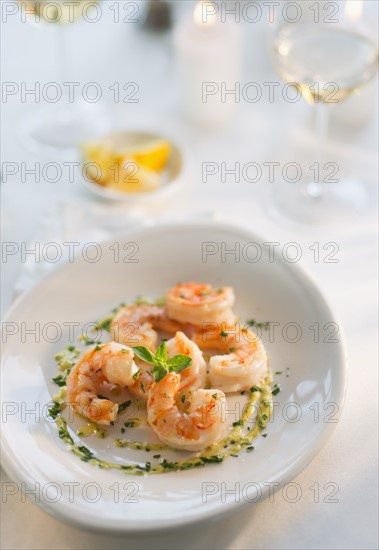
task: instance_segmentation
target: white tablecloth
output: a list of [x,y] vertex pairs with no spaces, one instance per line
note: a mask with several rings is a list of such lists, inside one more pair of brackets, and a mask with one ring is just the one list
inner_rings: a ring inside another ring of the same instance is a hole
[[[263,100],[256,104],[241,103],[233,125],[227,130],[214,132],[202,130],[186,122],[180,110],[180,102],[176,94],[173,55],[169,36],[161,37],[143,33],[134,25],[113,24],[109,13],[95,26],[76,25],[71,29],[70,56],[72,79],[83,83],[95,80],[102,83],[105,91],[117,80],[139,82],[140,103],[110,105],[114,127],[163,129],[172,136],[177,136],[191,153],[192,171],[183,190],[166,203],[122,210],[110,204],[115,216],[123,216],[128,224],[128,212],[153,219],[176,216],[216,215],[242,223],[282,244],[292,241],[299,243],[303,252],[302,262],[309,268],[333,308],[345,332],[348,356],[349,383],[345,410],[334,435],[322,451],[296,480],[303,493],[298,503],[288,503],[279,490],[273,502],[265,501],[223,520],[148,537],[116,537],[89,533],[67,526],[48,516],[28,501],[23,503],[19,493],[2,503],[2,545],[4,549],[166,548],[369,549],[377,547],[377,361],[376,213],[374,203],[366,213],[339,224],[301,227],[270,217],[266,206],[269,184],[263,179],[258,183],[236,182],[229,178],[224,184],[216,177],[202,184],[202,162],[224,162],[230,166],[236,162],[296,161],[299,145],[310,143],[311,137],[309,108],[303,102],[293,105],[279,101],[272,104]],[[24,183],[19,172],[3,184],[3,240],[19,243],[38,239],[45,214],[63,204],[75,204],[79,210],[100,204],[82,188],[80,182],[38,183],[28,176]],[[3,80],[11,82],[51,81],[55,79],[50,34],[11,18],[3,26],[3,38],[7,51],[2,60]],[[377,181],[377,121],[374,112],[371,121],[360,129],[333,124],[328,151],[339,164],[341,174],[360,177],[367,182],[370,193],[375,196]],[[17,139],[17,125],[22,118],[38,105],[24,104],[16,96],[3,105],[3,161],[27,164],[50,162],[24,150]],[[253,27],[243,25],[245,52],[244,81],[277,81],[263,46],[265,26],[263,22]],[[16,254],[3,264],[2,308],[4,312],[14,296],[14,283],[24,268]],[[337,263],[315,262],[310,247],[316,242],[338,244]],[[328,482],[338,486],[337,503],[322,502],[328,492],[323,488]],[[320,502],[314,502],[314,492],[309,488],[317,482],[321,485]]]

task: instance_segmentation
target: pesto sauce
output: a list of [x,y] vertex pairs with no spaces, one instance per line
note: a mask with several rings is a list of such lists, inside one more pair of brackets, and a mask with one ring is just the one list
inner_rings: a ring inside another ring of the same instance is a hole
[[[210,463],[219,463],[230,456],[237,456],[243,449],[252,450],[251,443],[266,427],[270,417],[272,408],[271,379],[270,374],[260,387],[254,387],[256,391],[250,392],[249,400],[239,420],[235,422],[232,430],[226,438],[208,448],[202,453],[191,459],[185,459],[171,462],[161,458],[157,463],[146,462],[141,464],[124,464],[114,463],[97,458],[89,449],[82,445],[75,443],[68,430],[67,423],[59,413],[64,406],[63,400],[66,394],[65,387],[54,397],[54,401],[58,408],[58,413],[55,421],[59,431],[59,436],[62,441],[69,446],[70,451],[82,460],[102,469],[117,469],[131,475],[156,474],[189,469],[200,467]],[[125,439],[115,439],[114,445],[121,448],[125,447],[137,450],[154,451],[163,450],[169,448],[164,445],[132,441]],[[253,426],[249,431],[245,431],[246,424],[251,418],[256,409],[257,415]]]

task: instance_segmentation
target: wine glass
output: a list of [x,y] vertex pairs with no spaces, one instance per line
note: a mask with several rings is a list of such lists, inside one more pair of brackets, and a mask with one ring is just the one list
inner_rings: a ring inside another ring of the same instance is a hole
[[[346,14],[336,22],[317,20],[308,13],[297,22],[289,22],[277,17],[273,25],[273,34],[271,40],[271,55],[274,67],[283,80],[296,86],[304,99],[313,106],[315,118],[315,139],[312,152],[313,162],[318,163],[318,171],[314,173],[313,180],[301,180],[297,183],[285,183],[275,186],[272,202],[276,211],[291,219],[308,223],[319,223],[337,219],[344,214],[365,210],[369,203],[366,190],[362,182],[355,180],[345,180],[329,183],[320,182],[320,173],[327,168],[327,164],[329,160],[327,152],[330,111],[335,104],[356,93],[364,86],[373,79],[377,71],[378,49],[375,40],[356,23],[347,18]],[[355,7],[362,7],[364,3],[354,2]]]
[[21,2],[21,8],[25,13],[25,17],[27,21],[45,32],[49,30],[54,33],[55,63],[57,74],[57,83],[60,87],[61,96],[57,102],[36,110],[24,119],[20,128],[20,133],[22,141],[27,148],[38,154],[44,154],[55,157],[65,157],[75,155],[81,143],[105,132],[109,129],[109,122],[101,104],[77,99],[78,93],[67,85],[62,84],[73,81],[69,77],[69,63],[67,50],[69,25],[83,18],[84,9],[86,14],[98,2],[85,0],[57,0],[53,2],[46,0],[29,0]]

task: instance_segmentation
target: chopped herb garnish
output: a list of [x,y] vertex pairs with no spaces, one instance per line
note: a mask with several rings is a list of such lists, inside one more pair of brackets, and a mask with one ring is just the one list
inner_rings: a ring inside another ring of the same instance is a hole
[[49,415],[52,419],[56,419],[59,414],[61,411],[61,404],[57,402],[53,402],[53,406],[47,410]]
[[59,426],[59,430],[58,431],[59,437],[67,443],[72,444],[73,446],[74,442],[72,438],[68,432],[66,424],[64,422],[64,424]]
[[236,348],[232,347],[230,349],[229,347],[229,352],[232,353],[236,350],[234,349]]
[[118,409],[118,413],[120,413],[127,409],[131,404],[131,400],[129,400],[120,404],[119,405]]
[[259,387],[255,385],[251,387],[250,390],[251,393],[258,392],[262,392],[262,389]]
[[253,446],[249,446],[246,448],[247,452],[250,452],[254,450],[256,448]]
[[161,455],[159,454],[155,455],[153,455],[154,460],[155,459],[157,459],[161,458]]
[[112,314],[108,315],[100,320],[96,322],[96,324],[95,328],[98,330],[105,330],[106,332],[110,332],[111,324],[113,320],[115,315],[117,314],[121,307],[125,306],[125,304],[119,304],[121,305],[116,308],[112,309]]
[[182,390],[181,398],[181,402],[184,403],[185,401],[185,394]]
[[214,455],[209,457],[203,456],[200,457],[201,462],[206,463],[219,463],[223,461],[224,457],[220,455]]
[[246,324],[250,327],[252,327],[261,328],[266,330],[269,328],[270,324],[270,322],[258,322],[253,319],[249,320],[248,320]]
[[262,437],[266,438],[268,434],[266,433],[261,435],[263,436]]
[[99,324],[97,324],[97,327],[103,329],[108,332],[110,332],[110,329],[113,318],[109,318],[103,321]]
[[137,465],[136,468],[141,470],[144,471],[149,472],[151,469],[151,463],[146,461],[145,466],[143,466]]
[[97,345],[101,344],[101,341],[97,340],[98,341],[89,338],[85,336],[83,336],[79,339],[81,340],[85,343],[84,344],[88,346],[91,345],[97,344]]
[[97,344],[95,348],[94,347],[94,351],[98,351],[101,350],[101,346]]
[[81,460],[86,462],[94,458],[95,458],[92,452],[84,446],[79,446],[78,449],[80,452],[82,456],[81,455]]
[[240,420],[233,422],[232,426],[235,427],[240,426],[238,427],[242,427],[244,424],[244,423],[242,419],[238,419]]
[[137,380],[138,377],[140,373],[140,369],[133,375],[133,379],[136,380]]
[[280,375],[284,372],[282,371],[277,371],[276,370],[275,375]]
[[132,419],[123,423],[126,428],[133,428],[139,425],[140,422],[139,419]]
[[276,395],[280,392],[280,388],[279,387],[275,387],[272,391],[271,393],[275,396]]
[[66,376],[62,375],[58,375],[52,379],[54,383],[61,387],[65,386],[66,384]]
[[218,397],[217,393],[213,394],[212,393],[212,397],[215,399],[219,398]]
[[222,330],[220,333],[221,337],[225,337],[228,336],[228,333]]

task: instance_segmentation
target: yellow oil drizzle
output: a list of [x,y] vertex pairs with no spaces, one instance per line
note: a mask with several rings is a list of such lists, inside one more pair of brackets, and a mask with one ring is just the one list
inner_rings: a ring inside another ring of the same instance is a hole
[[[203,453],[197,455],[193,458],[170,462],[163,458],[158,463],[152,464],[148,462],[141,464],[120,464],[98,459],[89,449],[74,442],[68,431],[66,422],[60,414],[55,420],[59,430],[59,436],[63,442],[69,445],[71,451],[82,460],[103,469],[117,469],[129,474],[134,475],[166,473],[170,471],[185,470],[203,466],[209,463],[218,463],[231,456],[236,456],[245,448],[249,449],[254,439],[266,428],[272,410],[271,377],[270,374],[261,386],[254,391],[250,393],[249,399],[240,418],[227,437],[206,449]],[[160,451],[168,448],[163,445],[132,441],[125,439],[119,439],[114,442],[115,447],[126,447],[137,450],[154,451]],[[253,427],[245,431],[246,425],[256,410],[257,414]],[[55,397],[64,398],[65,394],[64,389]],[[94,430],[89,421],[88,430]]]
[[91,421],[86,421],[86,424],[80,427],[76,432],[76,434],[80,437],[87,437],[93,435],[94,435],[99,438],[105,438],[107,435],[107,431],[98,425]]

